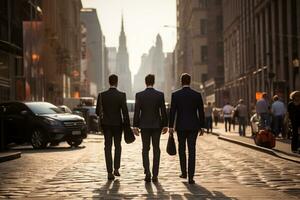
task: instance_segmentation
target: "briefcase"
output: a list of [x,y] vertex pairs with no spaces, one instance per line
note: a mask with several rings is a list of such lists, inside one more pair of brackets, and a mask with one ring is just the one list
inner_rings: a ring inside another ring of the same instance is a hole
[[168,154],[172,156],[172,155],[176,155],[176,148],[175,141],[173,135],[170,134],[168,140],[167,144],[167,148],[166,150]]
[[124,139],[127,144],[133,143],[135,141],[135,137],[132,130],[130,126],[124,126]]

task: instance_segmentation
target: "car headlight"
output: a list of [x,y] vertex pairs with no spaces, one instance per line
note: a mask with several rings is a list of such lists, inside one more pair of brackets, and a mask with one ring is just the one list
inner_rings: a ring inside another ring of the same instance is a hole
[[58,126],[62,124],[58,121],[54,119],[50,118],[44,118],[43,121],[48,124],[54,126]]

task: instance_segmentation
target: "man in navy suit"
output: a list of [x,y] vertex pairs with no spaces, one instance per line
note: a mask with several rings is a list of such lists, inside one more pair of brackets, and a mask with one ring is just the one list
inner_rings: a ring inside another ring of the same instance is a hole
[[[201,94],[197,92],[190,88],[191,77],[188,73],[181,74],[181,79],[182,89],[177,91],[172,94],[171,103],[170,113],[169,128],[169,133],[173,135],[174,129],[174,122],[175,124],[175,130],[177,131],[179,147],[179,157],[180,161],[181,173],[180,178],[188,178],[190,184],[194,184],[195,182],[193,178],[195,171],[195,165],[196,149],[195,149],[198,132],[203,133],[202,128],[204,128],[204,109]],[[187,174],[186,161],[186,142],[188,146],[188,172]]]
[[150,74],[145,77],[145,81],[147,88],[143,91],[136,94],[135,103],[135,107],[133,125],[134,126],[133,130],[136,135],[139,135],[139,129],[141,129],[141,133],[143,148],[142,147],[143,164],[145,176],[145,181],[150,183],[151,179],[151,174],[149,166],[149,157],[150,143],[152,139],[153,153],[153,167],[152,171],[153,175],[152,179],[153,183],[158,181],[158,177],[160,156],[160,148],[159,146],[161,133],[165,134],[168,130],[167,124],[168,124],[167,116],[164,97],[163,93],[154,89],[153,87],[155,80],[155,75]]
[[[119,170],[120,166],[121,154],[121,146],[122,130],[124,126],[130,126],[129,115],[126,102],[126,94],[117,90],[118,80],[118,76],[113,74],[109,76],[109,80],[110,88],[106,91],[99,93],[97,101],[96,112],[100,119],[100,129],[102,129],[104,133],[104,145],[106,165],[109,180],[113,180],[116,176],[120,176]],[[113,171],[112,148],[112,142],[114,141],[115,150],[114,163],[114,171]]]

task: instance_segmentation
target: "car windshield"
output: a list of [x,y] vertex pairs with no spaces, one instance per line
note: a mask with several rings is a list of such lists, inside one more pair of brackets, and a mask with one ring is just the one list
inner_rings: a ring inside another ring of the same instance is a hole
[[54,105],[49,103],[43,102],[28,102],[26,104],[32,112],[38,115],[45,114],[52,114],[63,113],[63,111]]

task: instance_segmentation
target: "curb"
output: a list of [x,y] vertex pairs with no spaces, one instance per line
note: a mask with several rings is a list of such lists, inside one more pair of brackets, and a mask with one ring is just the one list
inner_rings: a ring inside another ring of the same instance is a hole
[[21,157],[21,152],[2,152],[4,153],[0,153],[0,163],[3,162],[4,162],[16,159]]
[[260,151],[261,152],[266,153],[273,156],[280,158],[300,164],[300,159],[295,159],[294,156],[291,156],[281,152],[266,148],[255,145],[254,145],[244,142],[230,138],[229,138],[218,133],[211,133],[214,135],[218,137],[218,139],[233,143],[256,150]]

